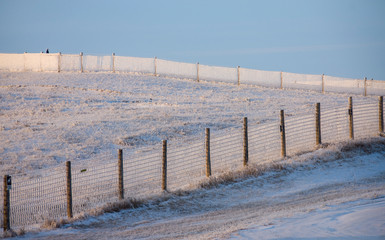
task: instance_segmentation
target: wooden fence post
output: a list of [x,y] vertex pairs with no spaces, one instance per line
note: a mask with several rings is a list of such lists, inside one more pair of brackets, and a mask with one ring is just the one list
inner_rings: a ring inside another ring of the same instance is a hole
[[199,82],[199,62],[197,62],[197,82]]
[[157,58],[155,55],[154,62],[154,76],[157,76]]
[[364,96],[367,96],[367,77],[365,77],[364,80]]
[[320,145],[322,143],[321,138],[321,126],[320,113],[321,115],[320,107],[320,103],[316,103],[316,122],[315,120],[316,126],[315,125],[316,129],[316,146]]
[[163,140],[162,155],[162,186],[161,186],[163,191],[167,191],[167,140]]
[[83,73],[83,69],[84,71],[83,66],[83,52],[80,53],[81,67],[81,73]]
[[379,131],[380,133],[384,132],[384,124],[383,107],[383,96],[378,97],[379,99],[378,109],[379,119]]
[[244,117],[243,122],[243,165],[245,168],[248,164],[249,157],[248,148],[248,126],[247,117]]
[[284,110],[281,110],[280,113],[280,124],[281,140],[281,157],[286,157],[286,144],[285,129],[284,112]]
[[206,177],[210,177],[211,175],[211,166],[210,149],[210,128],[206,128],[205,133],[205,142],[206,160]]
[[59,52],[58,57],[58,73],[62,72],[61,71],[61,52]]
[[26,58],[27,52],[24,52],[24,56],[23,54],[24,58],[24,72],[26,72],[26,60],[27,56]]
[[349,117],[349,137],[350,139],[354,139],[354,134],[353,117],[353,102],[352,97],[349,97],[349,107],[348,111]]
[[118,151],[118,186],[119,200],[123,200],[124,198],[124,194],[123,171],[123,151],[124,150],[120,149]]
[[43,56],[43,52],[41,52],[40,55],[40,72],[43,72],[42,61]]
[[324,74],[322,74],[322,92],[324,95],[325,91],[325,87]]
[[281,70],[280,77],[280,89],[283,89],[283,73]]
[[115,72],[115,53],[112,53],[112,68],[114,74]]
[[4,199],[3,206],[3,228],[4,232],[10,230],[10,195],[7,181],[9,177],[8,175],[4,175],[3,190],[3,195]]
[[67,214],[68,218],[72,218],[73,217],[72,204],[72,188],[71,163],[72,162],[68,161],[66,163],[66,182],[67,208]]
[[238,87],[240,84],[240,66],[238,66],[237,69],[237,75],[238,83]]

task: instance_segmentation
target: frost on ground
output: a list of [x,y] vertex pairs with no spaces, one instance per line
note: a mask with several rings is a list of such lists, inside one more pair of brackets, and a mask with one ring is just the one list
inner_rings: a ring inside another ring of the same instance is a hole
[[216,187],[177,194],[169,193],[158,199],[154,199],[137,208],[87,218],[83,220],[64,225],[59,229],[29,233],[19,238],[60,239],[334,239],[383,239],[385,235],[385,216],[382,212],[385,208],[385,142],[381,138],[351,143],[332,145],[316,151],[277,162],[284,167],[279,170],[270,171],[256,177],[252,176],[229,183],[221,184]]
[[[143,146],[161,147],[160,140],[167,139],[176,142],[188,143],[191,138],[202,137],[205,127],[210,127],[213,132],[241,126],[243,117],[247,116],[250,123],[263,123],[278,119],[280,110],[284,109],[287,115],[298,115],[314,112],[314,104],[320,101],[322,109],[347,106],[348,94],[323,94],[307,91],[270,89],[251,86],[240,86],[161,78],[143,75],[83,73],[2,73],[0,75],[0,138],[2,142],[0,149],[0,174],[25,174],[29,176],[43,174],[47,169],[61,165],[68,160],[96,166],[115,156],[118,148],[134,151]],[[332,224],[327,218],[340,216],[339,212],[353,208],[366,216],[382,209],[385,197],[385,168],[384,163],[385,150],[382,140],[368,141],[356,145],[333,145],[315,152],[288,159],[283,164],[285,168],[255,177],[251,177],[228,184],[218,185],[212,188],[177,194],[169,193],[138,208],[89,218],[63,226],[59,229],[26,234],[25,238],[69,239],[118,239],[122,238],[143,239],[205,239],[242,238],[269,239],[289,237],[298,238],[310,238],[318,229],[316,225],[302,235],[290,230],[294,224],[314,222],[321,218],[328,222],[320,230],[324,234],[319,237],[372,237],[366,231],[349,235],[340,228],[329,229],[325,226]],[[374,237],[384,236],[384,219],[376,215],[379,219]],[[354,96],[354,101],[377,101],[377,97]],[[277,235],[274,229],[284,228],[283,235]],[[351,214],[347,216],[358,217],[362,214]],[[370,208],[359,208],[366,203]],[[345,224],[357,221],[339,221]]]
[[[247,116],[250,123],[263,123],[278,119],[280,110],[284,109],[288,116],[314,112],[314,104],[320,101],[322,109],[347,106],[348,95],[340,94],[324,94],[306,91],[269,89],[252,86],[238,86],[226,84],[198,82],[191,80],[180,80],[138,75],[98,73],[16,73],[0,72],[0,139],[2,143],[0,147],[1,162],[0,175],[9,174],[39,174],[41,169],[63,165],[65,161],[80,162],[86,164],[99,165],[115,156],[118,148],[134,151],[143,146],[151,146],[160,147],[160,140],[166,139],[176,142],[188,142],[188,138],[202,136],[206,127],[210,127],[213,132],[229,128],[242,126],[242,118]],[[366,98],[356,95],[353,101],[378,101],[375,97]]]

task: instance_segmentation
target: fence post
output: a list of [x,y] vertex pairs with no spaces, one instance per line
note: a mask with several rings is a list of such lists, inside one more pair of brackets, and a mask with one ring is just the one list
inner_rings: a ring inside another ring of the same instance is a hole
[[197,82],[199,82],[199,62],[197,62]]
[[163,144],[162,151],[163,152],[162,157],[162,186],[161,186],[163,191],[167,191],[167,140],[163,140]]
[[284,112],[284,110],[281,110],[280,113],[280,124],[281,140],[281,157],[286,157],[286,144],[285,129]]
[[68,218],[72,218],[73,216],[72,207],[72,186],[71,167],[71,163],[72,162],[68,161],[66,163],[66,184],[67,202],[67,214]]
[[62,72],[61,71],[61,52],[59,52],[58,57],[58,73]]
[[283,89],[283,73],[281,70],[280,77],[280,82],[281,80],[280,85],[280,89]]
[[81,67],[81,73],[83,73],[83,69],[84,71],[83,66],[83,52],[80,53]]
[[115,72],[115,53],[112,53],[112,68],[114,74]]
[[237,69],[237,75],[238,83],[238,87],[240,84],[240,66],[238,66]]
[[154,62],[154,76],[157,76],[157,58],[155,55]]
[[26,72],[26,59],[27,57],[26,56],[27,52],[24,52],[24,72]]
[[324,95],[325,91],[325,85],[324,78],[324,74],[322,74],[322,92]]
[[211,176],[211,167],[210,150],[210,128],[206,128],[205,133],[205,141],[206,159],[206,176],[209,177]]
[[322,143],[321,138],[321,126],[320,113],[321,115],[320,107],[320,103],[316,103],[316,127],[315,125],[316,129],[316,146],[320,145]]
[[244,167],[248,165],[249,156],[248,149],[248,126],[247,117],[244,117],[243,122],[243,165]]
[[364,96],[367,96],[367,77],[365,77],[364,80]]
[[124,198],[124,193],[123,176],[123,151],[124,150],[120,149],[118,151],[118,186],[119,200],[123,200]]
[[9,177],[9,175],[4,175],[3,190],[4,191],[3,194],[4,199],[3,206],[3,228],[4,232],[10,230],[10,195],[7,181]]
[[349,117],[349,137],[350,139],[354,139],[354,134],[353,117],[353,102],[352,97],[349,97],[349,107],[348,111]]
[[379,99],[378,109],[379,113],[379,131],[380,133],[384,132],[384,124],[383,107],[383,96],[378,97]]

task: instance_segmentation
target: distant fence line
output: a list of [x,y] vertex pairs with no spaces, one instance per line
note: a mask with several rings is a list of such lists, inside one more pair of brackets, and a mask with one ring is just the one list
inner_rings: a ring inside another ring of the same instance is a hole
[[323,109],[318,102],[314,108],[314,114],[287,117],[282,109],[279,120],[260,124],[249,122],[246,117],[238,128],[219,132],[212,132],[207,128],[205,132],[205,137],[184,143],[168,143],[165,139],[156,151],[152,148],[126,152],[123,161],[123,150],[118,150],[118,156],[116,160],[106,159],[103,165],[99,165],[86,168],[82,166],[83,162],[66,162],[65,166],[42,170],[41,176],[30,179],[28,175],[18,175],[12,176],[5,175],[3,184],[0,189],[3,194],[0,198],[3,203],[0,222],[4,231],[14,228],[26,227],[41,223],[46,219],[71,218],[75,215],[94,208],[106,203],[131,198],[139,198],[155,196],[165,191],[173,191],[193,187],[211,176],[241,168],[250,165],[268,164],[274,161],[306,151],[311,151],[317,148],[321,143],[333,143],[351,139],[357,139],[382,135],[384,130],[383,105],[383,96],[376,101],[371,98],[365,99],[353,105],[353,100],[350,96],[345,106],[331,109]]
[[233,68],[203,65],[198,63],[194,64],[170,61],[156,58],[147,58],[116,56],[115,54],[108,56],[96,56],[80,54],[65,54],[25,53],[23,54],[0,54],[0,71],[7,71],[63,72],[127,72],[147,74],[151,74],[157,76],[161,76],[192,79],[198,81],[202,80],[207,81],[223,82],[235,84],[247,84],[265,87],[278,88],[282,89],[286,88],[312,90],[324,93],[327,92],[348,93],[364,95],[385,95],[385,81],[343,78],[324,75],[298,74],[285,72],[256,70],[238,67]]

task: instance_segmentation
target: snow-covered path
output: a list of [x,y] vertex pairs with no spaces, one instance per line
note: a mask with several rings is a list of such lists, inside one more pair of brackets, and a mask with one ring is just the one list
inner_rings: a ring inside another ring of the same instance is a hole
[[385,207],[385,144],[383,140],[372,140],[355,144],[335,145],[287,160],[290,164],[284,170],[270,172],[258,177],[252,177],[234,183],[221,185],[211,189],[200,189],[187,194],[166,194],[162,200],[155,200],[140,208],[107,214],[66,225],[60,229],[34,234],[26,234],[26,238],[57,239],[223,239],[370,239],[382,239],[385,235],[385,215],[383,211]]

